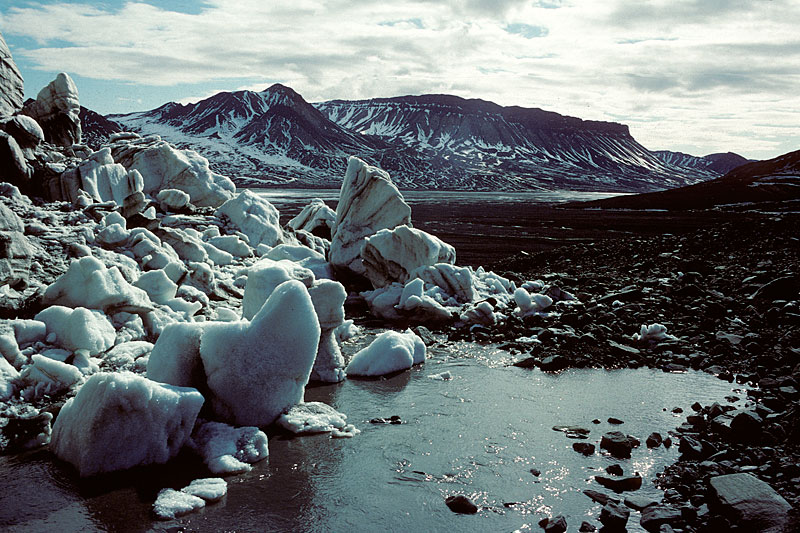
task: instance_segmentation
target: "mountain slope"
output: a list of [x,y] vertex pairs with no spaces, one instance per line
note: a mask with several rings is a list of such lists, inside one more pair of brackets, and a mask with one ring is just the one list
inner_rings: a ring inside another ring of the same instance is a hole
[[108,116],[130,128],[146,134],[157,134],[183,148],[195,149],[210,160],[215,169],[223,173],[239,178],[240,183],[251,183],[260,176],[266,184],[284,184],[299,180],[323,185],[334,183],[343,173],[347,156],[354,153],[370,153],[385,146],[380,141],[367,139],[348,131],[333,123],[290,88],[277,84],[261,92],[243,91],[220,93],[194,104],[184,105],[171,102],[147,112]]
[[675,189],[638,195],[615,197],[581,204],[584,207],[620,208],[629,209],[668,209],[672,210],[705,209],[728,204],[746,204],[764,202],[780,202],[800,200],[800,150],[785,154],[769,160],[752,162],[738,167],[719,178],[693,185]]
[[709,170],[717,173],[723,175],[735,168],[752,161],[732,152],[710,154],[705,156],[699,157],[679,152],[662,150],[653,152],[661,161],[669,165],[690,169]]
[[261,92],[243,91],[217,94],[192,105],[169,103],[151,111],[108,116],[125,127],[144,134],[157,134],[180,147],[195,149],[210,160],[213,169],[230,176],[241,185],[339,186],[348,155],[356,155],[389,171],[397,185],[406,188],[479,190],[564,189],[608,191],[647,191],[675,187],[719,176],[710,168],[685,168],[664,163],[632,138],[626,125],[585,120],[536,109],[504,107],[489,102],[444,95],[430,95],[356,101],[337,100],[311,105],[289,87],[277,84]]
[[112,133],[116,133],[122,131],[120,124],[110,120],[96,112],[82,106],[80,106],[79,117],[81,121],[82,133],[82,141],[93,149],[97,149],[101,145],[107,141]]
[[666,164],[632,138],[626,125],[614,123],[582,120],[539,109],[500,106],[490,102],[447,95],[424,95],[354,101],[335,100],[316,104],[333,122],[360,133],[398,141],[421,152],[425,156],[445,159],[468,176],[512,180],[523,187],[642,191],[674,187],[718,176],[717,172],[707,169],[688,169]]

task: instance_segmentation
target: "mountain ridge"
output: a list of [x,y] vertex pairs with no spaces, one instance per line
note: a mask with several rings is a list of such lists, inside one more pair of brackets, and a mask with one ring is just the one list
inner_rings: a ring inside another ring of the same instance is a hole
[[124,127],[145,134],[157,134],[180,147],[194,149],[209,159],[214,170],[231,176],[240,186],[338,187],[349,155],[355,155],[390,172],[396,184],[404,188],[469,190],[508,190],[561,189],[636,192],[671,188],[716,177],[721,174],[710,167],[687,168],[666,163],[633,139],[627,125],[611,122],[589,121],[536,108],[506,107],[484,100],[437,94],[350,101],[336,100],[311,104],[289,86],[275,84],[261,91],[222,92],[192,104],[167,103],[149,111],[106,116]]

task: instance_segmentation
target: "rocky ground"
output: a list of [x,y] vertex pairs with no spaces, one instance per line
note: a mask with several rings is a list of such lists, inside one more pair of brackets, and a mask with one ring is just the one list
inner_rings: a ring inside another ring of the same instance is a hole
[[[450,340],[468,339],[480,342],[498,342],[520,357],[516,365],[556,371],[571,367],[654,367],[676,372],[695,369],[717,374],[718,378],[750,385],[747,407],[738,411],[727,405],[693,405],[695,412],[672,435],[682,453],[680,461],[659,476],[657,483],[665,489],[664,505],[681,511],[663,522],[683,531],[757,531],[719,504],[720,492],[709,482],[718,475],[747,472],[776,489],[796,509],[800,503],[800,304],[797,293],[800,286],[800,214],[745,213],[733,219],[714,222],[698,230],[647,237],[622,236],[530,254],[521,253],[496,263],[491,268],[513,280],[544,279],[560,313],[550,317],[536,315],[520,319],[510,314],[503,326],[451,329]],[[642,325],[663,324],[667,331],[650,328],[654,337],[634,340]],[[576,305],[558,304],[560,291],[572,292],[581,302]],[[518,341],[536,335],[535,345]]]

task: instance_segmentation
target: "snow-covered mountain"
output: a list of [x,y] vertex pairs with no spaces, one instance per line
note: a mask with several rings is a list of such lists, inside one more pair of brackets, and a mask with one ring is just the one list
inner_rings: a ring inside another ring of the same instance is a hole
[[400,187],[477,190],[564,189],[610,191],[646,191],[677,187],[715,177],[722,173],[708,167],[684,167],[664,162],[633,139],[625,125],[607,122],[587,121],[537,109],[506,107],[482,100],[469,100],[447,95],[429,95],[355,101],[335,100],[311,105],[289,87],[277,84],[261,92],[243,91],[220,93],[194,104],[169,103],[151,111],[107,116],[127,128],[146,134],[157,134],[182,148],[193,148],[209,159],[214,169],[228,175],[241,185],[339,186],[348,155],[356,155],[389,171]]
[[710,170],[721,175],[725,174],[737,167],[752,161],[747,159],[740,155],[732,152],[722,153],[715,153],[700,157],[680,152],[662,150],[653,152],[660,160],[669,165],[690,169]]

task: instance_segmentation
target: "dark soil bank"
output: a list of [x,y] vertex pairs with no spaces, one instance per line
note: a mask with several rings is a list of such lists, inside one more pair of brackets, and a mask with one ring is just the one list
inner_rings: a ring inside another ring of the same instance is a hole
[[[765,525],[740,521],[729,507],[721,506],[712,479],[720,475],[746,472],[769,484],[796,509],[800,506],[800,310],[798,291],[800,284],[800,214],[746,213],[731,217],[696,213],[687,215],[675,234],[605,234],[610,238],[515,255],[492,265],[492,269],[513,279],[542,279],[551,285],[550,293],[557,302],[559,288],[577,295],[581,302],[578,306],[564,306],[561,317],[509,318],[505,326],[451,331],[450,338],[503,343],[510,350],[519,354],[518,366],[536,366],[551,372],[570,367],[598,366],[611,368],[649,366],[671,371],[701,369],[752,386],[746,410],[732,411],[728,405],[694,405],[695,414],[671,436],[683,453],[680,461],[660,476],[660,484],[666,489],[665,502],[681,511],[672,516],[672,525],[686,531],[758,531]],[[632,337],[642,325],[663,324],[674,338],[658,342],[636,342]],[[532,348],[516,340],[535,334],[541,342]],[[598,226],[608,223],[607,213],[594,211]]]

